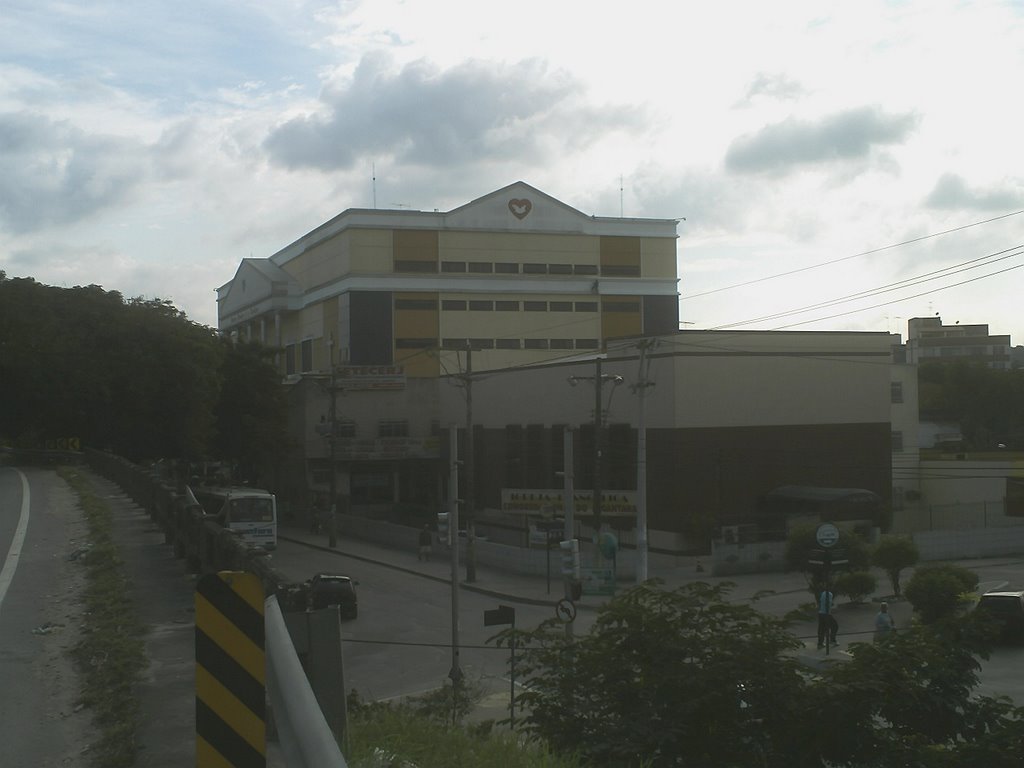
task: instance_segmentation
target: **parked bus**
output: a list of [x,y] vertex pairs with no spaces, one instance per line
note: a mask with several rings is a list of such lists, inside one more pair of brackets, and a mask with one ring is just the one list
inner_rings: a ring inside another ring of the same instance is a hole
[[277,520],[276,499],[274,495],[264,490],[244,487],[198,487],[193,493],[207,516],[212,516],[217,523],[237,534],[245,544],[251,547],[267,551],[277,549]]

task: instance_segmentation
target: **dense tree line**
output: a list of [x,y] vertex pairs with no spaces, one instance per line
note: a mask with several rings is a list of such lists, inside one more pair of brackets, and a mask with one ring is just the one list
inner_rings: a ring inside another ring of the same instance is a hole
[[968,450],[994,450],[1001,444],[1010,450],[1024,450],[1024,369],[1000,370],[961,362],[953,363],[926,362],[920,365],[918,370],[920,410],[921,419],[959,423],[964,440],[964,448]]
[[64,438],[77,438],[82,446],[109,450],[137,462],[165,459],[226,461],[242,468],[245,479],[260,480],[285,449],[285,423],[283,393],[267,349],[253,344],[236,344],[219,336],[214,329],[192,322],[167,300],[124,297],[95,285],[65,289],[43,285],[30,278],[9,278],[0,270],[0,440],[29,448]]

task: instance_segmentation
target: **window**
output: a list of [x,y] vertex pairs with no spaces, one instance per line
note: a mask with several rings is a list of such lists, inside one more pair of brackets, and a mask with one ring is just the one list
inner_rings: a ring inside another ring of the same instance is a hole
[[516,263],[498,262],[494,264],[495,269],[495,273],[504,274],[519,274],[519,265]]
[[511,339],[506,339],[500,338],[496,340],[496,349],[515,349],[517,350],[521,348],[521,342],[519,338]]
[[573,312],[573,303],[569,301],[553,301],[549,303],[549,310],[552,312]]
[[597,339],[576,339],[576,349],[594,349],[598,348],[599,344]]
[[466,338],[443,338],[442,345],[445,350],[465,350],[467,342]]
[[341,438],[356,438],[356,425],[355,420],[343,418],[337,418],[335,421],[335,436]]
[[598,303],[595,301],[579,301],[575,303],[575,312],[598,312]]
[[396,310],[425,310],[436,311],[437,307],[436,300],[432,299],[409,299],[395,299],[394,304]]
[[492,273],[494,270],[493,265],[489,262],[468,262],[468,271],[471,273]]
[[548,267],[548,273],[554,275],[569,275],[573,274],[573,268],[571,264],[550,264]]
[[497,300],[495,303],[495,311],[519,311],[520,306],[519,301],[507,300]]
[[904,403],[903,394],[903,383],[898,381],[894,382],[891,382],[891,403]]
[[897,453],[903,451],[903,433],[900,431],[893,431],[891,435],[892,445],[892,452]]
[[472,311],[493,311],[494,306],[494,302],[489,300],[469,300],[469,309]]
[[524,340],[524,348],[537,350],[544,349],[548,349],[548,339],[534,339],[528,338]]
[[441,271],[445,273],[464,273],[467,271],[466,262],[460,261],[442,261],[441,266]]
[[567,339],[562,338],[558,339],[549,339],[550,349],[573,349],[574,345],[572,339]]
[[312,371],[313,367],[312,359],[313,355],[312,350],[312,339],[307,339],[302,342],[301,347],[301,371],[304,372]]
[[523,274],[547,274],[548,269],[546,264],[534,263],[527,263],[523,265]]
[[295,344],[288,344],[285,349],[285,359],[286,375],[291,375],[296,373],[296,365]]
[[378,421],[378,437],[408,437],[408,422],[404,419],[383,419]]
[[470,348],[480,350],[493,349],[495,345],[494,339],[486,338],[469,338]]
[[442,309],[448,311],[465,311],[467,308],[467,302],[464,300],[442,300]]
[[538,311],[543,312],[547,310],[547,302],[543,301],[523,301],[524,311],[533,312]]
[[598,268],[596,265],[586,264],[576,264],[574,267],[574,273],[578,275],[598,275]]

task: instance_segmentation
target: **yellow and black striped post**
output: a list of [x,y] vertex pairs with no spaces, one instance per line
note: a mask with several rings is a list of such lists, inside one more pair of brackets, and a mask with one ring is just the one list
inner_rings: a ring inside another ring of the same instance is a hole
[[196,722],[196,768],[266,768],[265,691],[265,643],[263,587],[258,577],[250,573],[224,571],[199,578],[195,598]]

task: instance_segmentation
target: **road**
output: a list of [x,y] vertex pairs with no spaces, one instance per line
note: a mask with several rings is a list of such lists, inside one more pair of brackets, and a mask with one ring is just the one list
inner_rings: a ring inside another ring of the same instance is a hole
[[[342,623],[346,690],[355,689],[365,700],[387,700],[431,691],[445,684],[453,666],[451,585],[411,574],[394,568],[282,541],[273,557],[274,566],[292,581],[303,581],[319,571],[347,574],[358,580],[359,617]],[[515,607],[517,628],[532,628],[555,614],[550,606],[526,605],[462,590],[459,595],[459,666],[469,683],[478,684],[504,708],[508,706],[509,685],[508,650],[486,642],[503,628],[483,626],[483,612],[505,604]],[[577,623],[585,627],[593,619],[582,615]]]
[[88,711],[74,711],[78,685],[66,650],[74,644],[80,624],[78,601],[68,599],[83,581],[82,567],[72,556],[86,537],[85,526],[75,508],[74,496],[52,471],[27,469],[20,471],[0,465],[0,692],[0,742],[3,746],[2,765],[11,767],[80,765],[85,759],[80,755],[89,743],[91,730]]

